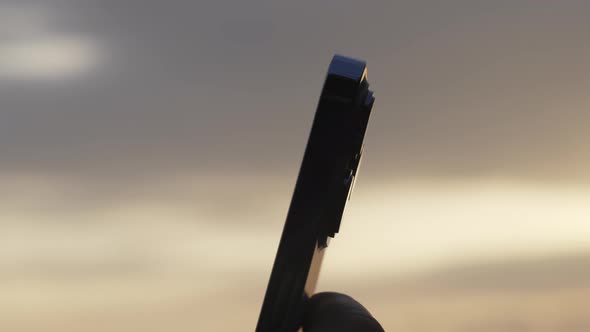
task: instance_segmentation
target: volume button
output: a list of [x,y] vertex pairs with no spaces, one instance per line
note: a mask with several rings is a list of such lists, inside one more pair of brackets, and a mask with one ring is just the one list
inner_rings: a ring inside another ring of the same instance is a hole
[[373,92],[370,90],[368,90],[368,92],[364,101],[363,106],[363,110],[368,111],[370,112],[372,108],[374,101],[375,100]]

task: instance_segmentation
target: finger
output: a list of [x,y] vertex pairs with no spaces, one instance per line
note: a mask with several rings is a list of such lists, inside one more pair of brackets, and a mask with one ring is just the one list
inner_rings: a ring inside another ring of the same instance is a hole
[[344,294],[329,292],[315,294],[308,300],[303,320],[303,332],[384,332],[383,328],[362,305],[349,296]]

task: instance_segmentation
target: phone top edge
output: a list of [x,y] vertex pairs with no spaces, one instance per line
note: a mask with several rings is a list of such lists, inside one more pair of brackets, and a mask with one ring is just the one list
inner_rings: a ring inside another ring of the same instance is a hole
[[333,57],[328,69],[328,76],[337,76],[350,79],[359,82],[363,80],[366,76],[366,62],[356,59],[336,54]]

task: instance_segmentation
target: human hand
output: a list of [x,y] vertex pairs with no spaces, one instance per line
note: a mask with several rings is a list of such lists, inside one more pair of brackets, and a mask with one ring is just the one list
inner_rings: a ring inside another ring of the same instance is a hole
[[303,322],[303,332],[384,332],[383,328],[371,314],[359,303],[349,296],[343,294],[331,292],[326,292],[313,295],[308,301],[304,315]]

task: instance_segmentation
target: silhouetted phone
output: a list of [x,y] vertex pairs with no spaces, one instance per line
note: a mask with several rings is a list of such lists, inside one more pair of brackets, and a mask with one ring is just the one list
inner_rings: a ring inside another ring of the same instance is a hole
[[257,326],[256,332],[296,332],[299,328],[306,299],[313,294],[321,265],[323,255],[328,245],[329,239],[338,232],[345,205],[350,196],[361,160],[364,137],[374,100],[373,94],[367,81],[367,71],[365,62],[335,54],[331,61],[322,91],[288,213],[279,245]]

